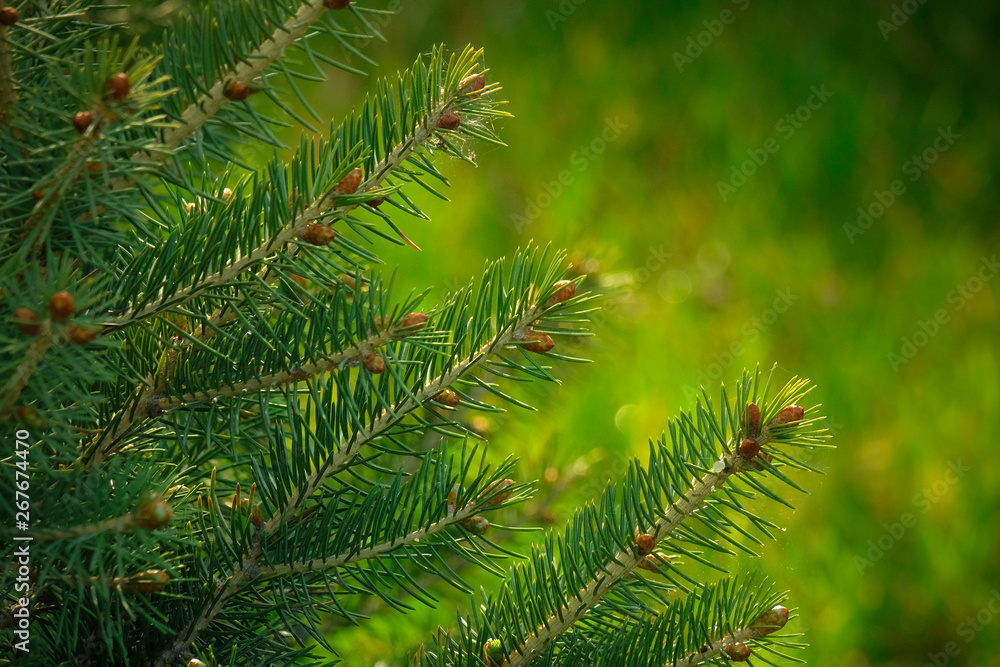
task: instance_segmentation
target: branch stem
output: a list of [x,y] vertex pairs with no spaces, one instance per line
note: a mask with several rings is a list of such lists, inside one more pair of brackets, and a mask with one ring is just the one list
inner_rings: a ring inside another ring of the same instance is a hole
[[357,432],[348,444],[328,458],[296,489],[288,494],[288,501],[259,529],[242,561],[219,588],[210,605],[179,634],[179,638],[160,655],[153,667],[162,667],[184,651],[224,608],[226,602],[247,584],[266,571],[259,566],[264,538],[286,525],[302,506],[330,477],[347,467],[363,446],[383,434],[421,404],[431,399],[460,377],[494,356],[507,345],[513,342],[517,331],[535,320],[540,310],[538,306],[532,306],[516,321],[498,335],[492,342],[476,351],[451,370],[442,374],[415,393],[416,399],[407,397],[390,411],[386,411],[367,429]]

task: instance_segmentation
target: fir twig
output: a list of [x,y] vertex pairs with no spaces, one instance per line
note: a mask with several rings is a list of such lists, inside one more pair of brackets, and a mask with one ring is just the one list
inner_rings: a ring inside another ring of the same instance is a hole
[[[231,76],[221,76],[209,90],[188,106],[181,115],[181,124],[163,134],[163,155],[172,155],[185,139],[199,129],[221,109],[232,101],[225,96],[226,87],[232,83],[237,82],[249,85],[284,54],[285,50],[306,34],[310,27],[328,11],[324,0],[314,0],[304,3],[283,25],[275,29],[270,38],[234,67]],[[135,161],[144,162],[149,160],[151,156],[145,153],[134,156]]]
[[[199,284],[180,289],[143,307],[106,320],[104,326],[113,329],[118,329],[169,308],[177,308],[207,290],[233,281],[243,272],[277,252],[287,243],[302,233],[310,223],[323,217],[341,217],[358,207],[361,203],[349,203],[334,207],[335,198],[342,193],[335,188],[318,197],[276,234],[253,251],[228,264],[225,268],[202,279]],[[411,130],[386,157],[381,160],[356,190],[362,192],[379,188],[385,178],[402,165],[417,148],[428,142],[437,129],[438,123],[453,102],[456,95],[452,93],[437,104],[423,122]]]
[[109,426],[95,437],[88,449],[96,448],[86,462],[91,468],[115,453],[119,438],[134,426],[168,409],[183,407],[193,403],[211,403],[217,400],[272,389],[294,382],[302,381],[342,367],[345,363],[362,358],[367,351],[377,349],[398,338],[400,331],[395,328],[370,335],[352,346],[321,361],[301,365],[294,370],[278,372],[228,386],[183,395],[179,397],[161,397],[171,364],[167,363],[168,372],[158,376],[147,376],[145,383],[146,388],[132,404],[110,421]]
[[[510,667],[518,667],[528,664],[544,653],[548,645],[584,616],[592,607],[599,603],[616,584],[633,572],[646,555],[632,548],[618,551],[601,569],[605,576],[594,580],[560,608],[559,612],[550,617],[549,622],[538,628],[523,645],[514,647],[511,651],[509,662]],[[646,532],[651,535],[654,543],[660,542],[680,526],[682,522],[697,511],[707,498],[735,474],[750,469],[746,461],[735,452],[731,452],[725,457],[723,470],[706,474],[686,493],[681,496],[679,501],[671,505],[664,516],[660,517]]]
[[405,399],[391,410],[387,410],[367,429],[358,431],[348,444],[328,458],[293,491],[288,494],[288,500],[255,534],[239,565],[224,579],[225,583],[214,596],[210,605],[178,635],[178,639],[160,655],[153,667],[161,667],[186,650],[223,608],[226,602],[260,574],[263,539],[288,523],[301,508],[327,480],[346,467],[365,445],[382,435],[416,408],[435,397],[457,379],[490,360],[514,340],[517,332],[537,319],[542,308],[530,306],[524,315],[502,331],[491,343],[476,351],[451,369],[426,384],[412,396]]

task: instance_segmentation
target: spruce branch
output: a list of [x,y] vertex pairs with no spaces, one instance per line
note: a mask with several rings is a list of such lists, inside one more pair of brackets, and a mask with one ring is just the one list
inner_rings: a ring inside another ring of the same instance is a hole
[[686,598],[675,600],[663,611],[652,616],[630,616],[624,611],[610,611],[601,618],[583,623],[560,639],[560,649],[547,664],[553,667],[567,667],[584,664],[600,667],[688,667],[706,664],[727,664],[731,661],[743,662],[753,654],[769,663],[764,653],[777,653],[775,646],[796,647],[784,641],[787,636],[776,636],[790,618],[785,595],[775,591],[773,584],[757,575],[744,578],[727,578],[715,584],[704,584]]
[[[514,314],[502,313],[504,324],[483,344],[468,350],[458,360],[449,360],[444,371],[415,389],[407,390],[400,401],[382,411],[369,426],[359,424],[344,444],[310,465],[302,480],[284,494],[285,500],[254,534],[235,559],[236,564],[199,615],[177,634],[177,638],[158,658],[156,665],[164,665],[187,649],[225,607],[226,603],[261,575],[266,539],[280,532],[283,526],[293,525],[305,507],[329,481],[352,464],[364,447],[385,436],[417,408],[431,401],[450,385],[497,358],[509,346],[525,345],[524,333],[543,316],[556,314],[561,307],[573,302],[570,293],[561,291],[564,285],[550,278],[562,257],[548,267],[544,257],[536,259],[537,250],[530,248],[514,258],[511,279],[518,289],[506,293],[507,307],[515,309]],[[482,310],[495,297],[502,268],[499,263],[487,268],[478,317],[488,317]],[[463,308],[442,317],[445,321],[467,311]],[[457,303],[468,305],[469,295],[465,294],[455,298]],[[536,287],[540,278],[552,288]],[[476,334],[482,337],[485,333],[481,328]],[[567,301],[552,301],[565,297]]]
[[[296,213],[284,224],[255,248],[240,252],[217,271],[200,277],[197,283],[176,289],[168,289],[168,285],[157,286],[160,295],[150,299],[150,290],[133,289],[143,296],[142,303],[117,316],[105,319],[106,333],[123,328],[166,310],[177,310],[195,297],[215,288],[231,284],[244,272],[278,254],[291,242],[311,246],[301,239],[311,225],[327,219],[345,219],[351,222],[348,214],[374,196],[384,196],[387,178],[398,172],[403,179],[417,180],[416,172],[403,166],[444,132],[439,126],[442,117],[459,107],[473,103],[473,99],[455,84],[458,76],[473,68],[479,53],[468,49],[452,62],[447,71],[435,70],[442,67],[443,50],[437,49],[431,58],[434,67],[421,66],[419,78],[410,74],[408,95],[419,95],[445,81],[452,86],[432,93],[434,101],[425,111],[420,108],[424,100],[407,98],[400,101],[402,109],[380,109],[379,123],[388,122],[390,117],[405,113],[421,112],[412,127],[407,128],[379,160],[372,165],[360,182],[346,177],[335,186],[319,193],[299,210],[299,192],[291,193]],[[347,122],[334,132],[334,138],[349,145],[350,164],[356,164],[357,152],[378,147],[360,143],[359,118]],[[307,163],[311,148],[306,146],[293,162]],[[327,181],[326,174],[316,174],[316,183]],[[398,129],[385,133],[385,139],[397,136]],[[396,232],[408,241],[401,231],[393,225]],[[369,130],[378,135],[378,125]],[[483,92],[494,92],[495,86]]]
[[[511,667],[517,667],[528,664],[543,654],[549,645],[579,620],[624,578],[632,573],[647,554],[642,553],[640,548],[621,549],[600,568],[604,575],[593,580],[557,611],[522,644],[513,648],[508,662]],[[645,533],[652,536],[652,543],[658,543],[672,533],[686,519],[699,509],[709,495],[719,488],[732,476],[748,469],[746,462],[737,454],[731,453],[725,457],[721,471],[705,474],[687,493],[681,494],[679,500],[671,505],[665,515],[659,518]]]
[[[108,427],[97,434],[88,448],[93,450],[87,459],[87,467],[93,467],[117,451],[122,436],[137,425],[170,409],[189,407],[193,403],[209,404],[225,399],[275,389],[291,383],[304,381],[341,368],[352,362],[360,362],[365,355],[386,345],[414,333],[418,324],[421,329],[425,320],[411,317],[408,321],[375,332],[355,343],[319,361],[298,365],[294,369],[257,376],[253,379],[173,397],[161,396],[176,364],[177,351],[172,349],[167,352],[168,357],[162,372],[146,377],[143,384],[145,388],[135,401],[121,410],[109,423]],[[205,329],[198,334],[191,336],[189,340],[204,340],[211,329]]]
[[[787,447],[821,447],[825,438],[817,425],[820,419],[806,416],[803,408],[793,404],[809,392],[809,382],[795,378],[768,400],[769,384],[760,392],[760,372],[752,377],[747,373],[737,387],[735,406],[724,395],[721,409],[716,413],[707,394],[693,415],[684,414],[669,426],[673,449],[664,440],[651,448],[648,466],[631,465],[621,492],[610,486],[597,508],[582,509],[560,540],[548,539],[546,549],[527,567],[515,567],[498,597],[489,601],[481,615],[466,621],[463,643],[468,647],[489,637],[502,639],[505,666],[527,665],[543,656],[552,656],[559,638],[581,620],[597,623],[611,610],[627,605],[648,614],[649,607],[629,588],[637,586],[659,600],[657,584],[632,574],[657,545],[721,569],[684,545],[693,545],[725,553],[732,553],[711,535],[733,542],[732,531],[744,532],[725,516],[736,511],[768,535],[767,523],[736,501],[739,496],[752,496],[754,490],[786,504],[763,480],[772,477],[796,489],[800,488],[780,468],[812,469],[786,452]],[[681,576],[680,565],[666,559],[659,571]],[[456,664],[469,664],[460,658]]]
[[[173,154],[184,140],[199,129],[222,108],[235,100],[226,95],[227,88],[234,84],[249,85],[284,54],[285,50],[304,36],[314,23],[329,10],[324,0],[312,0],[305,3],[281,26],[275,29],[270,37],[234,67],[230,75],[221,77],[202,95],[182,112],[179,125],[163,134],[162,145],[157,152],[166,155]],[[153,157],[146,153],[134,155],[133,160],[139,162],[147,162]]]
[[381,557],[401,548],[424,542],[429,538],[451,528],[462,525],[466,520],[475,516],[482,510],[482,503],[470,503],[447,513],[446,517],[430,525],[401,536],[352,552],[335,554],[319,559],[311,559],[273,566],[261,567],[257,577],[264,578],[304,574],[321,570],[333,570],[350,564]]

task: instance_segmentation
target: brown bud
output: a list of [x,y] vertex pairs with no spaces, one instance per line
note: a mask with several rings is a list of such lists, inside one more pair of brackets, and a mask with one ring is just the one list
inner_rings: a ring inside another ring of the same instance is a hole
[[23,334],[31,336],[35,336],[39,334],[41,330],[40,319],[36,313],[27,308],[18,308],[14,313],[15,320],[18,320],[18,327]]
[[46,192],[40,189],[32,191],[32,197],[35,202],[39,201],[45,198]]
[[748,438],[742,441],[739,446],[739,452],[742,457],[748,459],[754,458],[760,451],[760,445],[756,439]]
[[657,555],[653,554],[646,555],[637,565],[637,568],[653,572],[659,572],[662,565],[662,561],[668,561],[675,556],[666,555],[661,553],[657,559]]
[[327,225],[319,223],[313,223],[307,227],[300,237],[309,244],[320,246],[324,246],[330,244],[334,239],[336,235],[335,231]]
[[104,168],[101,162],[97,161],[88,161],[86,164],[86,169],[89,175],[93,176],[99,174]]
[[745,426],[744,430],[746,435],[751,436],[755,436],[759,434],[761,419],[761,413],[759,408],[755,403],[751,402],[747,406],[745,414]]
[[131,89],[131,84],[126,73],[120,72],[110,77],[105,83],[104,90],[109,93],[112,99],[118,102],[123,101],[128,95]]
[[488,667],[501,667],[505,659],[504,658],[502,642],[498,639],[488,639],[483,646],[483,660]]
[[61,291],[54,294],[49,301],[48,309],[51,317],[54,321],[61,323],[72,317],[75,312],[75,301],[72,295],[66,291]]
[[398,332],[403,337],[411,335],[425,328],[428,317],[425,313],[419,312],[411,312],[404,316],[397,326]]
[[376,374],[380,374],[385,371],[386,365],[384,358],[380,355],[378,353],[370,352],[363,357],[363,366],[371,373]]
[[548,352],[554,347],[554,341],[548,334],[532,331],[525,331],[515,335],[515,340],[521,342],[526,342],[521,347],[526,350],[541,354]]
[[764,463],[760,463],[761,459],[769,463],[773,461],[773,457],[766,452],[760,451],[756,460],[749,460],[748,463],[750,466],[756,470],[761,471],[765,469]]
[[556,293],[545,302],[544,306],[547,307],[563,302],[571,298],[575,295],[576,288],[575,284],[567,280],[562,280],[555,283],[554,287],[560,288]]
[[473,98],[478,98],[480,95],[479,91],[483,89],[485,85],[485,74],[480,74],[478,75],[471,75],[463,79],[459,84],[458,89],[461,94],[472,94]]
[[450,130],[455,130],[461,125],[461,118],[455,113],[446,113],[439,119],[438,127]]
[[776,605],[753,623],[749,627],[752,637],[758,637],[765,636],[783,628],[789,619],[789,612],[787,608],[780,605]]
[[233,101],[244,101],[253,91],[246,83],[239,81],[231,81],[226,87],[223,94],[227,98]]
[[360,167],[356,167],[343,178],[338,184],[336,188],[337,194],[343,195],[347,195],[356,193],[363,179],[363,173]]
[[98,332],[96,330],[85,327],[70,325],[66,327],[66,332],[72,342],[78,345],[87,345],[96,338]]
[[164,526],[170,522],[172,518],[172,510],[169,504],[165,502],[159,494],[153,493],[148,496],[135,512],[136,523],[142,528],[151,529],[159,528]]
[[652,553],[656,543],[652,535],[644,533],[637,536],[635,540],[637,551],[640,556],[644,557]]
[[449,389],[445,389],[436,395],[433,400],[438,403],[452,408],[456,408],[460,405],[460,400],[457,394],[453,391]]
[[291,274],[290,279],[304,289],[308,287],[308,280],[305,278],[297,274]]
[[74,127],[79,134],[84,134],[88,128],[94,121],[93,114],[89,111],[81,111],[73,116],[73,123]]
[[170,578],[166,572],[156,569],[145,571],[129,579],[126,583],[127,587],[135,591],[146,595],[159,592],[165,588],[169,582]]
[[460,486],[455,484],[449,492],[447,502],[448,517],[454,516],[457,506],[457,498],[460,491]]
[[0,25],[7,26],[13,26],[19,19],[19,13],[17,9],[12,7],[5,7],[0,10]]
[[751,656],[751,650],[744,642],[735,642],[724,647],[723,652],[727,654],[732,661],[740,662],[748,660]]
[[483,535],[489,530],[489,521],[484,517],[480,515],[475,515],[465,518],[461,523],[463,528],[476,535]]
[[[358,282],[354,276],[347,274],[339,274],[337,277],[340,282],[348,289],[352,291],[356,290],[358,287]],[[367,281],[362,276],[361,281],[362,288]]]
[[19,421],[32,429],[41,429],[45,427],[46,421],[40,416],[38,412],[29,406],[19,405],[16,410]]
[[339,10],[347,8],[350,4],[350,0],[325,0],[325,4],[328,9],[335,10]]
[[367,203],[370,206],[376,208],[380,207],[385,201],[385,197],[373,199],[365,203]]
[[250,514],[250,520],[253,525],[258,528],[262,527],[265,523],[263,518],[261,509],[259,505],[255,504],[252,508]]
[[804,418],[804,409],[796,405],[791,405],[784,408],[771,420],[770,425],[777,426],[787,424],[794,424]]
[[493,507],[502,503],[508,499],[512,495],[512,491],[504,490],[516,483],[510,478],[502,480],[498,480],[488,486],[479,496],[485,496],[500,491],[488,501],[486,507]]

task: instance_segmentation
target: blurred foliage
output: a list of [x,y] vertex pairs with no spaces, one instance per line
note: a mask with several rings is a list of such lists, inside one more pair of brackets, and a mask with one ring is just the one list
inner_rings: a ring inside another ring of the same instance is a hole
[[[812,494],[796,498],[797,511],[768,511],[788,532],[756,558],[723,563],[734,570],[761,569],[789,591],[799,616],[789,627],[805,633],[807,665],[844,665],[992,664],[1000,652],[1000,528],[996,514],[1000,501],[1000,357],[996,268],[987,261],[998,255],[998,177],[1000,8],[993,3],[753,3],[743,0],[708,3],[600,3],[593,0],[511,0],[503,3],[387,2],[400,12],[380,27],[387,39],[358,45],[382,74],[398,70],[434,43],[485,46],[491,79],[500,81],[514,117],[497,130],[510,148],[483,150],[478,170],[463,164],[443,165],[452,179],[451,202],[420,201],[432,218],[410,234],[423,252],[404,247],[387,256],[404,287],[434,286],[432,300],[476,274],[486,260],[510,252],[532,238],[568,248],[589,277],[584,286],[608,294],[594,337],[570,352],[595,360],[591,366],[562,369],[563,387],[526,396],[540,410],[488,418],[494,455],[520,455],[523,479],[539,479],[536,501],[510,516],[512,525],[556,525],[624,470],[628,455],[641,455],[701,382],[717,394],[719,381],[733,382],[744,366],[779,364],[779,375],[803,374],[817,383],[838,449],[811,460],[828,474],[805,482]],[[333,638],[347,665],[398,664],[440,624],[447,627],[470,600],[442,587],[437,609],[382,613],[356,630],[338,629]],[[311,91],[326,113],[337,119],[360,100],[368,80],[337,74]],[[734,168],[753,173],[723,199],[717,183],[730,181]],[[844,228],[857,223],[859,206],[876,215],[867,230]],[[916,12],[895,15],[899,30],[884,30],[902,5]],[[949,128],[958,135],[950,145],[936,139]],[[513,544],[528,545],[533,535],[516,532]],[[929,149],[926,171],[911,160]],[[678,71],[676,53],[691,58]],[[833,93],[822,103],[813,90]]]

